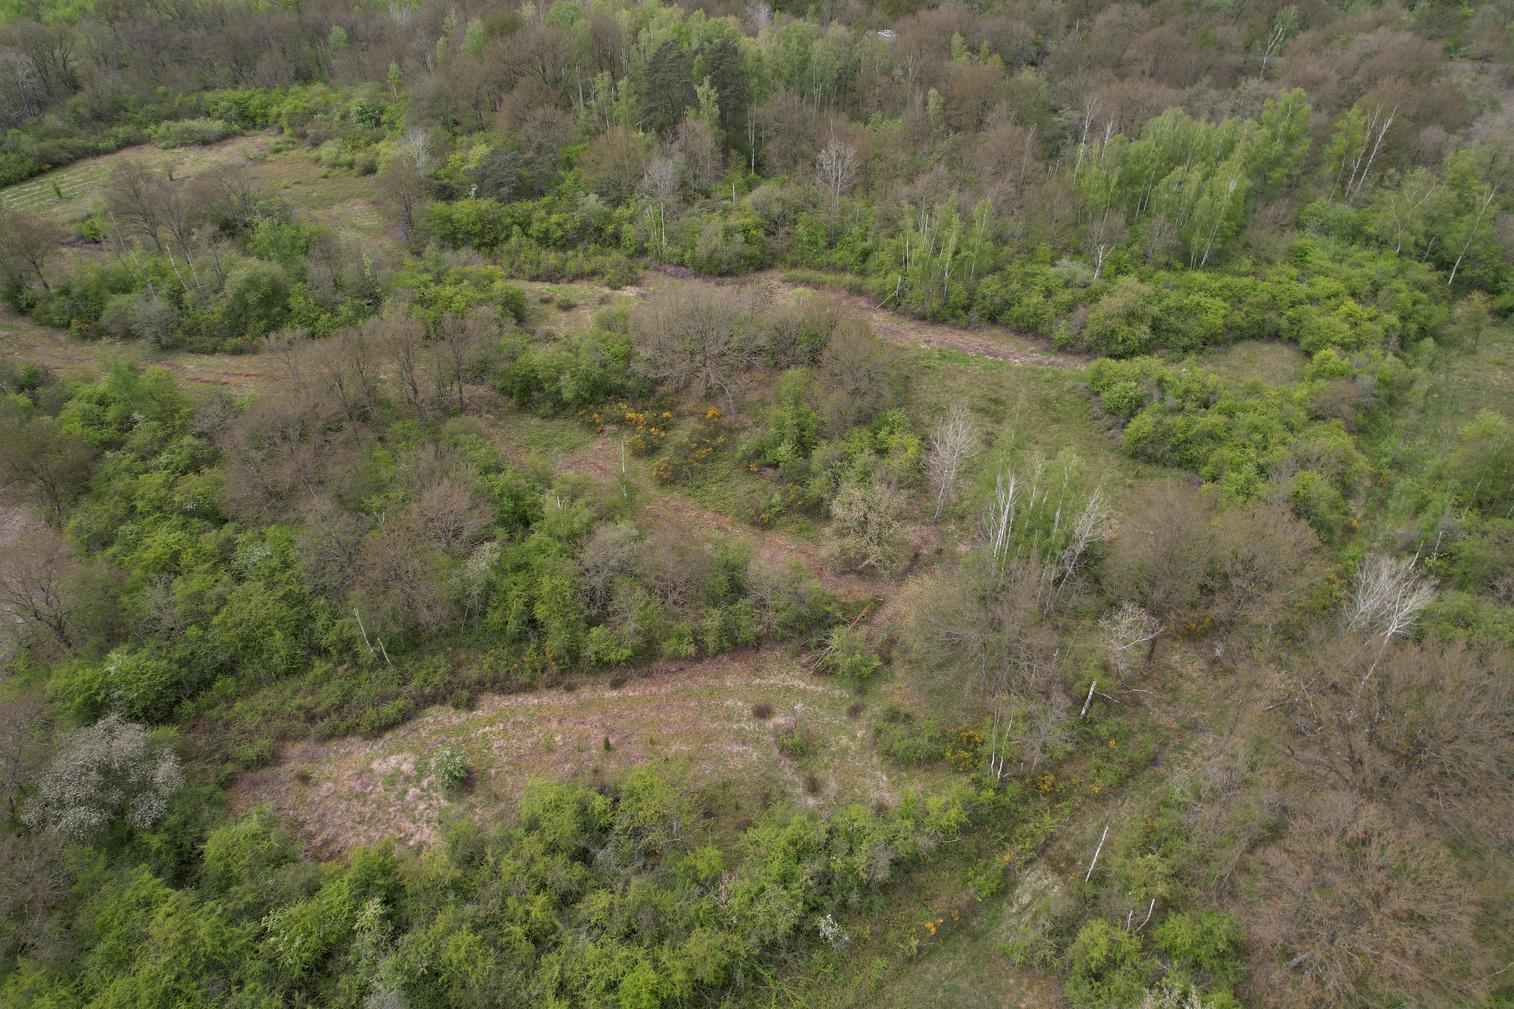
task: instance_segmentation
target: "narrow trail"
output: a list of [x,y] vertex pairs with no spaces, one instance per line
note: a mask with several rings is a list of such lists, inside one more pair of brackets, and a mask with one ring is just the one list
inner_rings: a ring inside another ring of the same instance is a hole
[[[674,282],[743,287],[770,301],[790,297],[800,292],[819,290],[865,319],[880,339],[908,348],[952,350],[976,357],[1013,364],[1065,369],[1083,368],[1091,358],[1051,349],[1044,344],[1002,326],[964,327],[922,320],[872,305],[870,299],[833,287],[815,288],[784,279],[778,271],[767,271],[724,282],[692,278],[673,280],[671,274],[648,270],[649,284],[637,290],[636,298]],[[192,383],[246,388],[277,379],[280,372],[275,356],[266,352],[247,354],[202,354],[176,351],[155,352],[137,342],[106,340],[88,342],[75,339],[66,332],[39,325],[0,308],[0,354],[15,361],[37,361],[64,375],[79,375],[98,370],[100,359],[112,356],[165,367]],[[605,289],[610,295],[625,295]]]
[[832,286],[816,287],[787,280],[780,271],[771,270],[752,275],[746,283],[778,292],[820,291],[867,319],[874,332],[887,341],[906,347],[955,350],[969,355],[1015,364],[1079,370],[1093,358],[1069,352],[1052,350],[1044,342],[999,325],[968,327],[917,319],[899,312],[877,306],[872,299]]

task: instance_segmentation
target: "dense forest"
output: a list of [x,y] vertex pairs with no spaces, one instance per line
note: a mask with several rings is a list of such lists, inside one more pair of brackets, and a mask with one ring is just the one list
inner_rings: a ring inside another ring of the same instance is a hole
[[90,1007],[1069,1007],[1073,1009],[1514,1008],[1514,4],[1340,0],[646,2],[455,0],[0,0],[0,1004],[18,1009]]

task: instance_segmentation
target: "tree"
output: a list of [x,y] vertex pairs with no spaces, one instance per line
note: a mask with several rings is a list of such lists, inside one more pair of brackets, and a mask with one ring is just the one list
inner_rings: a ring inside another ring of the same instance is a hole
[[1134,604],[1127,601],[1099,621],[1100,638],[1115,667],[1119,679],[1123,680],[1129,673],[1133,654],[1140,646],[1153,643],[1163,629],[1161,623],[1153,616]]
[[840,200],[851,187],[856,171],[856,153],[853,147],[833,133],[819,151],[816,161],[816,175],[826,193],[828,216],[828,238],[834,240],[835,215]]
[[654,217],[652,224],[652,250],[655,256],[665,256],[667,251],[667,220],[669,208],[676,202],[679,186],[680,164],[678,159],[672,156],[656,156],[647,163],[640,188],[643,195],[652,202]]
[[1489,517],[1508,516],[1514,509],[1514,423],[1501,414],[1484,407],[1460,431],[1448,463],[1448,470],[1460,491],[1462,500]]
[[401,240],[408,243],[415,237],[419,216],[419,210],[428,193],[428,185],[426,177],[418,166],[416,156],[400,155],[386,161],[377,178],[377,187],[380,195],[386,202],[395,216],[400,232]]
[[110,714],[96,723],[70,732],[37,781],[36,795],[26,808],[26,819],[36,827],[53,831],[68,841],[86,841],[94,838],[120,820],[141,831],[153,826],[167,812],[169,801],[184,781],[177,759],[170,748],[153,743],[144,727]]
[[1258,45],[1262,53],[1259,77],[1265,78],[1268,66],[1273,57],[1279,54],[1285,43],[1299,31],[1299,13],[1296,5],[1290,4],[1277,12],[1264,39]]
[[688,53],[676,39],[669,38],[657,46],[648,57],[644,73],[644,89],[637,89],[642,96],[642,121],[646,129],[656,133],[663,133],[677,124],[685,109],[695,105],[691,60]]
[[28,275],[35,278],[45,291],[51,290],[46,273],[47,264],[56,257],[62,236],[60,230],[49,221],[18,211],[7,214],[0,222],[0,267],[7,283],[19,289],[26,285]]
[[897,402],[899,387],[898,356],[894,348],[882,341],[862,319],[844,316],[834,327],[821,353],[818,368],[823,395],[820,410],[827,431],[839,436],[858,424],[867,423]]
[[24,626],[43,630],[66,650],[74,644],[72,631],[74,602],[70,581],[77,566],[71,547],[64,538],[51,528],[39,522],[22,521],[12,537],[0,547],[0,608],[13,620]]
[[960,474],[961,465],[977,452],[979,433],[976,423],[967,407],[955,403],[932,431],[926,457],[927,476],[936,499],[932,518],[938,521],[950,499]]
[[758,348],[749,331],[750,306],[740,294],[730,289],[693,285],[677,290],[659,291],[637,308],[632,320],[639,339],[640,367],[647,377],[674,392],[687,392],[697,398],[729,393],[734,377],[756,360]]
[[608,202],[617,205],[629,198],[644,175],[647,158],[647,143],[640,135],[622,125],[614,125],[591,140],[576,164],[586,186]]
[[849,570],[888,572],[900,561],[904,546],[898,515],[902,509],[902,500],[897,490],[875,480],[871,485],[848,483],[841,488],[831,502],[831,549],[839,564]]
[[1514,161],[1514,150],[1502,144],[1457,150],[1448,157],[1442,177],[1443,186],[1437,216],[1441,222],[1439,260],[1451,262],[1446,284],[1453,286],[1457,275],[1467,261],[1486,267],[1497,259],[1497,248],[1493,241],[1495,221]]
[[61,526],[68,508],[85,489],[92,473],[95,453],[86,442],[63,429],[55,419],[43,415],[25,420],[16,409],[0,406],[0,484],[22,493],[24,499],[42,508],[53,525]]

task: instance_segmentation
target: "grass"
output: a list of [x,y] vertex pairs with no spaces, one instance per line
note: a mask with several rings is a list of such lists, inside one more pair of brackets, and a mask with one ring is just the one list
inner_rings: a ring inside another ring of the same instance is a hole
[[1415,514],[1415,502],[1424,481],[1435,479],[1450,449],[1457,444],[1461,430],[1480,409],[1489,409],[1514,419],[1514,328],[1498,327],[1487,333],[1476,347],[1450,347],[1438,349],[1424,365],[1420,380],[1407,394],[1407,402],[1400,405],[1364,437],[1364,447],[1382,472],[1395,474],[1393,480],[1377,485],[1376,493],[1363,504],[1367,511],[1381,516],[1383,526]]
[[1283,387],[1302,381],[1306,356],[1297,346],[1277,341],[1246,340],[1225,346],[1209,348],[1193,357],[1197,365],[1233,382],[1240,383],[1256,381],[1268,386]]

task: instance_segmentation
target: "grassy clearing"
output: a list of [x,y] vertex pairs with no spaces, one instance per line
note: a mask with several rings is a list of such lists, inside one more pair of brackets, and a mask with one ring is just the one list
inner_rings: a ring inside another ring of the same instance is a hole
[[[268,801],[293,828],[322,851],[337,851],[390,837],[413,844],[430,842],[449,815],[496,815],[509,806],[530,780],[544,778],[607,782],[646,762],[662,763],[701,788],[720,784],[725,803],[764,805],[780,794],[801,804],[891,801],[909,781],[900,771],[884,766],[867,740],[866,718],[847,714],[855,697],[834,681],[815,678],[784,653],[769,649],[670,667],[628,680],[596,680],[567,689],[486,698],[472,711],[438,708],[375,740],[352,739],[296,746],[276,765],[244,777],[233,788],[234,801],[241,807]],[[471,790],[455,797],[446,795],[430,769],[433,754],[449,746],[465,754],[475,771]],[[780,753],[775,738],[797,720],[804,735],[812,740],[812,752],[797,760]]]
[[1431,477],[1443,465],[1448,451],[1458,444],[1461,430],[1481,409],[1490,409],[1507,417],[1514,416],[1514,328],[1496,327],[1487,332],[1476,347],[1442,348],[1424,370],[1424,378],[1409,392],[1409,402],[1388,416],[1367,438],[1381,472],[1401,475],[1399,479],[1380,481],[1374,504],[1390,517],[1413,513],[1404,496],[1419,493],[1418,481]]
[[1297,346],[1277,341],[1247,340],[1224,346],[1210,348],[1195,356],[1194,360],[1200,366],[1236,383],[1256,381],[1268,386],[1283,387],[1298,383],[1303,379],[1305,356]]
[[96,209],[101,192],[113,165],[123,160],[141,160],[155,167],[171,167],[174,178],[186,178],[223,165],[256,160],[266,152],[267,143],[264,138],[243,136],[212,145],[164,150],[150,145],[140,145],[97,157],[87,159],[0,190],[0,210],[17,210],[52,218],[62,223],[80,222]]
[[168,368],[182,381],[198,385],[220,386],[248,390],[266,387],[280,377],[282,365],[273,354],[230,355],[155,351],[139,341],[98,340],[88,342],[74,339],[64,331],[41,326],[0,306],[0,355],[17,364],[40,363],[62,376],[88,377],[99,374],[103,361],[124,360],[146,367],[159,366]]

